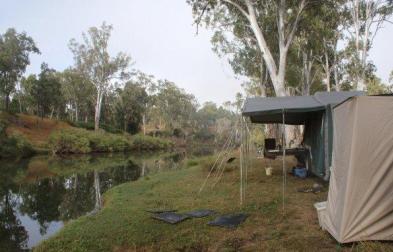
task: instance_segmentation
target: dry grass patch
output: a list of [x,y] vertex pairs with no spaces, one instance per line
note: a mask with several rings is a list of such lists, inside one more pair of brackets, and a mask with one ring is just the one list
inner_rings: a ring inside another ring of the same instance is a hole
[[29,115],[23,114],[17,114],[19,115],[9,117],[10,124],[7,129],[7,134],[11,134],[18,133],[22,135],[31,142],[34,146],[41,147],[45,147],[49,139],[50,134],[55,131],[62,129],[72,128],[68,123],[61,121],[54,120],[46,118],[42,119],[36,116]]

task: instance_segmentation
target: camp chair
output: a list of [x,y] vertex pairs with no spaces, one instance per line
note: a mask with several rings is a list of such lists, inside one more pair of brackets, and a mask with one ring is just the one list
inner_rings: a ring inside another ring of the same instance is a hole
[[264,157],[270,159],[275,159],[276,157],[277,156],[269,152],[269,150],[276,150],[277,146],[276,145],[276,139],[272,138],[266,138],[264,142]]

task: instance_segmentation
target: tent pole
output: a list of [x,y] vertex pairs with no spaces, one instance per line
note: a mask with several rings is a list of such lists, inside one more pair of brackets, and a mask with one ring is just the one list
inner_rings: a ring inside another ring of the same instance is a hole
[[240,150],[240,205],[244,204],[243,203],[243,164],[244,158],[243,147],[244,149],[243,142],[243,117],[241,117],[240,120],[241,120],[240,133],[240,143],[241,141]]
[[285,212],[285,194],[286,176],[286,165],[285,161],[286,157],[286,142],[285,117],[285,111],[283,108],[282,113],[282,143],[283,153],[282,166],[283,176],[282,195],[283,211],[283,215]]
[[330,108],[331,110],[330,106],[326,106],[324,117],[323,125],[324,127],[324,161],[325,171],[324,180],[327,181],[329,180],[330,175],[329,158],[330,160],[329,143],[329,124]]

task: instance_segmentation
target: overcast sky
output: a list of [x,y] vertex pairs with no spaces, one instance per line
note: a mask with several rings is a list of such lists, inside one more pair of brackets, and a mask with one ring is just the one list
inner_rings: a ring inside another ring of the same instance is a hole
[[[75,38],[80,42],[82,33],[92,26],[99,26],[104,21],[115,26],[110,42],[110,51],[114,53],[121,51],[128,53],[135,62],[135,68],[159,78],[171,80],[188,92],[193,93],[201,103],[210,100],[219,103],[229,100],[234,100],[236,92],[240,91],[241,80],[236,79],[229,65],[213,53],[210,42],[211,32],[202,29],[196,36],[190,7],[185,0],[38,0],[31,1],[21,0],[1,0],[3,12],[0,16],[0,33],[4,33],[7,28],[12,27],[16,28],[18,32],[25,31],[35,40],[42,54],[38,56],[33,56],[27,73],[38,73],[42,62],[48,63],[50,67],[60,71],[73,64],[72,55],[68,48],[68,43],[71,38]],[[385,29],[380,31],[370,53],[370,58],[377,65],[377,75],[387,82],[390,71],[393,69],[392,47],[393,27],[387,24]]]

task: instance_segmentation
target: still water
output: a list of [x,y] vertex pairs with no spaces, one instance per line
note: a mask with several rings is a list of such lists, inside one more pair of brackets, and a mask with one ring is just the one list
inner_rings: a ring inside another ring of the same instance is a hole
[[1,161],[0,166],[0,251],[19,251],[28,250],[35,246],[42,240],[48,238],[64,226],[67,222],[80,216],[97,212],[102,206],[102,194],[114,186],[130,181],[134,181],[141,177],[166,170],[179,169],[185,157],[185,153],[177,153],[154,155],[130,155],[124,154],[102,155],[89,155],[65,157],[59,157],[37,156],[30,159],[16,162],[9,162]]

